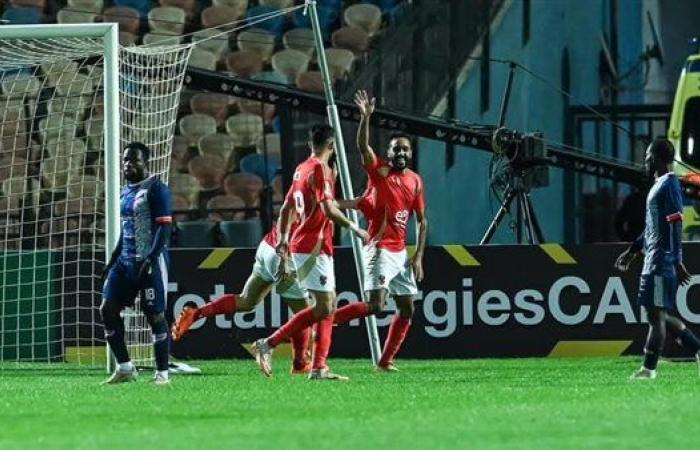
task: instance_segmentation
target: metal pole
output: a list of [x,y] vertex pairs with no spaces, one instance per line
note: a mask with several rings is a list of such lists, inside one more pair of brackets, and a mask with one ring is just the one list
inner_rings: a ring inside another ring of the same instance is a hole
[[[327,111],[329,120],[335,131],[335,142],[342,194],[344,199],[353,199],[354,195],[346,157],[339,115],[334,99],[331,80],[325,55],[323,42],[317,13],[315,0],[306,0],[306,4],[312,25],[319,67],[321,72],[327,104]],[[365,318],[371,354],[373,363],[377,364],[381,355],[375,316],[371,315]],[[360,297],[364,299],[364,289],[363,285],[364,275],[364,268],[362,262],[362,243],[354,234],[351,239],[355,264],[360,288]],[[354,209],[349,211],[350,220],[356,223],[358,222],[357,213]]]
[[[106,223],[105,240],[105,265],[110,260],[111,254],[116,247],[120,232],[119,213],[119,200],[120,178],[119,170],[120,148],[119,78],[119,48],[117,24],[110,24],[104,36],[104,44],[105,52],[104,61],[105,129],[105,198]],[[114,361],[107,344],[107,371],[110,372]]]

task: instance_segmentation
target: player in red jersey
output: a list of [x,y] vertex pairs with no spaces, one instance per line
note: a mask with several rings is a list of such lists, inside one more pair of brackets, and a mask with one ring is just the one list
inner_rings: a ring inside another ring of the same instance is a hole
[[[293,265],[300,283],[314,298],[315,304],[297,314],[268,338],[258,340],[253,345],[256,361],[264,375],[271,376],[271,357],[273,349],[283,341],[316,323],[315,349],[309,379],[321,379],[344,380],[348,378],[331,373],[325,363],[330,347],[334,314],[336,306],[333,248],[333,223],[349,228],[366,242],[367,232],[359,228],[344,215],[334,204],[334,182],[328,162],[334,152],[334,130],[326,125],[317,125],[311,129],[310,141],[312,152],[309,158],[297,166],[292,183],[280,212],[278,253],[281,257],[280,272],[283,278],[290,275]],[[289,226],[294,216],[299,224],[290,241]]]
[[[202,318],[209,318],[221,314],[247,313],[254,310],[257,305],[262,302],[275,285],[277,292],[287,303],[292,312],[296,313],[307,307],[307,294],[293,275],[282,280],[277,274],[281,258],[277,255],[276,248],[278,241],[278,230],[276,224],[272,229],[263,239],[257,248],[253,270],[246,282],[242,292],[238,294],[226,294],[198,308],[186,306],[177,319],[171,330],[173,340],[178,341],[189,331],[194,322]],[[292,344],[294,357],[291,372],[295,374],[309,373],[311,369],[310,363],[307,359],[306,352],[310,336],[310,329],[307,328],[290,337]],[[297,223],[292,224],[291,232],[293,233]]]
[[[408,332],[414,310],[413,299],[417,292],[417,282],[423,279],[422,261],[426,242],[428,222],[425,212],[422,180],[419,175],[408,168],[412,155],[412,145],[409,137],[402,134],[393,135],[387,153],[388,163],[377,156],[369,144],[369,122],[375,106],[375,98],[369,99],[365,91],[359,91],[354,98],[362,116],[358,131],[357,142],[370,183],[374,188],[373,208],[368,212],[370,242],[364,249],[365,278],[364,287],[369,293],[369,302],[354,303],[339,309],[335,315],[335,322],[339,324],[380,312],[384,307],[387,293],[393,296],[399,312],[392,321],[382,354],[377,369],[387,371],[396,371],[394,359]],[[410,259],[405,247],[406,229],[411,213],[415,213],[419,227],[417,251]]]

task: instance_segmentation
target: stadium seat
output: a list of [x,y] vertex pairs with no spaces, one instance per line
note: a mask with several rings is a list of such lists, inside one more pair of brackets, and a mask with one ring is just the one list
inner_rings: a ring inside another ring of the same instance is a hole
[[37,77],[27,74],[21,74],[17,76],[3,77],[0,86],[4,99],[16,98],[21,99],[26,97],[35,98],[38,96],[41,89],[41,83]]
[[186,196],[178,194],[172,196],[172,208],[174,213],[173,217],[174,221],[178,222],[187,221],[189,218],[189,213],[179,212],[177,211],[189,211],[191,208],[190,202]]
[[226,132],[234,138],[235,147],[249,147],[255,145],[258,140],[262,137],[264,127],[262,117],[258,115],[247,113],[239,113],[228,118],[226,122]]
[[196,178],[188,174],[171,174],[168,185],[174,195],[181,195],[188,199],[189,201],[191,205],[198,191],[199,184]]
[[333,47],[341,49],[346,49],[351,51],[357,55],[365,52],[369,45],[369,35],[363,30],[359,28],[346,26],[334,31],[331,37],[331,40]]
[[142,37],[142,41],[144,45],[153,46],[164,45],[168,45],[179,44],[182,40],[182,36],[177,34],[164,34],[162,30],[157,33],[147,33]]
[[245,13],[248,8],[249,0],[212,0],[212,4],[215,6],[223,6],[231,8],[239,12],[239,16],[237,17],[242,17]]
[[345,24],[352,27],[360,28],[367,32],[370,37],[381,27],[382,17],[382,12],[380,8],[372,4],[356,4],[350,6],[345,9],[343,16]]
[[189,139],[190,145],[196,145],[201,137],[210,134],[216,133],[217,127],[216,120],[209,116],[201,114],[192,114],[183,117],[179,122],[180,133]]
[[85,121],[84,126],[85,134],[88,146],[88,151],[98,151],[102,150],[103,144],[104,119],[100,117],[95,118],[91,118]]
[[18,7],[31,7],[39,9],[42,11],[46,8],[47,0],[9,0],[8,2],[11,6]]
[[202,191],[211,191],[220,188],[223,179],[226,172],[224,160],[220,157],[209,154],[210,155],[199,155],[194,157],[189,160],[188,165],[189,173],[196,178]]
[[224,191],[229,195],[235,195],[243,199],[247,207],[254,207],[259,206],[260,194],[264,186],[262,179],[254,174],[240,172],[238,173],[229,174],[224,180]]
[[87,11],[78,11],[67,8],[58,11],[56,18],[58,24],[63,24],[86,23],[91,23],[96,21],[97,15],[96,13]]
[[186,248],[210,248],[216,246],[216,224],[199,221],[185,221],[176,223],[177,235],[176,246]]
[[43,73],[48,80],[49,86],[54,87],[59,79],[64,76],[71,77],[76,73],[78,73],[79,69],[78,64],[74,61],[54,61],[56,62],[42,63],[40,66]]
[[239,50],[256,52],[259,55],[263,62],[268,62],[275,48],[275,35],[263,29],[257,28],[253,28],[240,32],[237,37],[237,45]]
[[310,28],[293,28],[285,33],[282,40],[285,48],[298,50],[303,52],[312,59],[315,52],[315,46],[313,32]]
[[55,86],[57,95],[74,98],[77,96],[90,96],[93,94],[94,88],[92,77],[89,76],[82,73],[66,73],[55,79]]
[[230,158],[235,146],[235,139],[228,134],[216,133],[204,136],[199,140],[198,145],[199,151],[201,155],[213,155],[221,158],[225,164]]
[[219,126],[223,125],[228,114],[228,108],[233,102],[233,98],[230,96],[225,94],[204,92],[206,93],[198,93],[191,97],[189,104],[192,112],[196,114],[205,114],[215,118],[218,127]]
[[285,85],[289,83],[286,77],[274,71],[264,71],[254,75],[251,77],[253,80],[276,84],[280,84]]
[[18,178],[26,177],[27,173],[27,159],[19,158],[9,152],[4,155],[0,153],[0,180],[3,180],[15,177]]
[[241,158],[239,162],[239,166],[242,172],[256,175],[262,179],[263,183],[268,182],[273,179],[275,175],[277,175],[281,167],[279,160],[274,156],[268,154],[267,163],[264,155],[257,153],[252,153]]
[[261,116],[263,119],[265,124],[271,123],[274,117],[275,113],[275,105],[273,104],[265,103],[253,100],[250,100],[241,98],[238,103],[240,111]]
[[157,33],[161,32],[165,34],[181,34],[183,33],[186,21],[186,13],[184,9],[172,6],[166,6],[162,7],[155,7],[148,12],[148,21],[150,30]]
[[290,8],[294,6],[294,0],[258,0],[259,4],[266,7],[276,9],[285,9]]
[[119,34],[119,44],[123,46],[132,46],[136,45],[136,41],[138,40],[138,34],[128,32],[120,31]]
[[104,0],[68,0],[67,4],[69,8],[78,11],[89,11],[97,14],[101,13],[104,7]]
[[160,6],[167,7],[175,7],[183,9],[185,11],[187,20],[191,20],[194,16],[198,4],[197,0],[159,0]]
[[323,93],[324,89],[321,73],[317,71],[308,71],[300,74],[296,81],[296,85],[299,89],[310,92]]
[[43,15],[40,9],[31,7],[9,7],[4,10],[1,18],[7,21],[9,25],[32,24],[41,24]]
[[85,119],[86,110],[89,106],[90,98],[83,96],[79,97],[55,97],[46,102],[47,106],[48,114],[57,118],[69,118],[77,121]]
[[[246,207],[244,201],[239,197],[231,195],[219,195],[209,199],[206,206],[208,210],[217,209],[242,209]],[[208,220],[212,222],[216,222],[245,219],[246,211],[217,211],[208,213]]]
[[[201,16],[202,28],[212,28],[231,23],[239,19],[243,14],[243,12],[227,6],[212,6],[203,10]],[[219,28],[223,30],[225,28]]]
[[257,153],[264,154],[266,151],[268,155],[281,161],[281,137],[279,133],[267,133],[264,137],[259,139],[256,144]]
[[61,140],[62,141],[68,141],[73,139],[77,135],[78,121],[72,118],[66,118],[59,115],[50,115],[49,117],[41,119],[38,125],[41,142],[45,144],[49,142]]
[[283,76],[289,81],[296,80],[300,73],[307,71],[310,60],[309,56],[305,53],[298,50],[290,49],[286,49],[278,52],[272,56],[271,65],[276,72]]
[[188,139],[185,136],[177,135],[173,137],[172,150],[172,157],[171,168],[173,168],[179,172],[187,171],[187,164],[190,154],[190,147]]
[[140,14],[138,10],[127,6],[115,6],[104,10],[102,22],[114,22],[119,24],[119,31],[130,33],[137,36],[140,28]]
[[[340,13],[336,7],[318,6],[317,11],[319,19],[319,23],[324,39],[329,37]],[[292,14],[292,19],[295,27],[300,28],[306,28],[311,29],[312,27],[309,15],[307,13],[305,16],[302,9],[297,9]]]
[[217,62],[219,58],[215,54],[210,52],[207,50],[195,46],[192,50],[188,63],[188,67],[189,66],[202,69],[211,71],[215,71],[217,67]]
[[136,10],[141,16],[146,17],[151,8],[151,0],[112,0],[112,4],[116,7],[127,7]]
[[334,79],[343,79],[351,70],[355,57],[352,51],[344,49],[328,48],[325,52],[329,70]]
[[[192,42],[196,43],[195,49],[196,48],[207,50],[217,56],[217,60],[221,60],[228,51],[229,49],[229,44],[228,35],[222,33],[221,29],[205,29],[194,32],[192,35]],[[212,35],[217,37],[212,39]]]
[[233,75],[245,78],[249,78],[263,70],[263,62],[261,56],[255,51],[238,51],[229,53],[226,57],[226,63],[227,71]]
[[255,247],[262,239],[262,227],[259,219],[224,221],[219,224],[222,240],[222,245],[226,247]]
[[246,15],[247,23],[251,26],[263,29],[271,33],[275,36],[281,37],[282,33],[283,33],[286,20],[285,16],[269,16],[264,20],[258,21],[260,16],[265,15],[269,15],[278,11],[280,11],[276,8],[272,8],[263,6],[256,6],[248,8]]

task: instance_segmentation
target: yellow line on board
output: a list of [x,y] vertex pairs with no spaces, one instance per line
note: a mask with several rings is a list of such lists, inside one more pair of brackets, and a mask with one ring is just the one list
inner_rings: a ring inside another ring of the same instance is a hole
[[216,269],[220,267],[228,258],[235,250],[232,248],[219,248],[211,251],[208,256],[204,259],[198,267],[200,269]]
[[619,356],[632,344],[633,340],[610,340],[588,341],[583,340],[581,341],[559,341],[549,353],[548,357],[590,357]]
[[443,247],[447,252],[456,262],[462,266],[480,266],[480,264],[473,256],[464,246],[460,245],[443,245]]
[[577,262],[561,245],[557,244],[541,244],[540,247],[558,264],[577,264]]

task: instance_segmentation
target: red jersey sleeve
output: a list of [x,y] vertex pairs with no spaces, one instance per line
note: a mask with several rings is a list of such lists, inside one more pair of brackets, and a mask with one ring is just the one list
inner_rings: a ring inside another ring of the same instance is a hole
[[320,163],[314,167],[312,187],[313,186],[314,199],[319,203],[328,200],[334,200],[334,191],[330,173]]
[[383,166],[384,164],[383,160],[378,156],[374,155],[373,159],[365,164],[364,167],[368,175],[370,180],[371,180],[378,176],[379,172],[379,168]]

